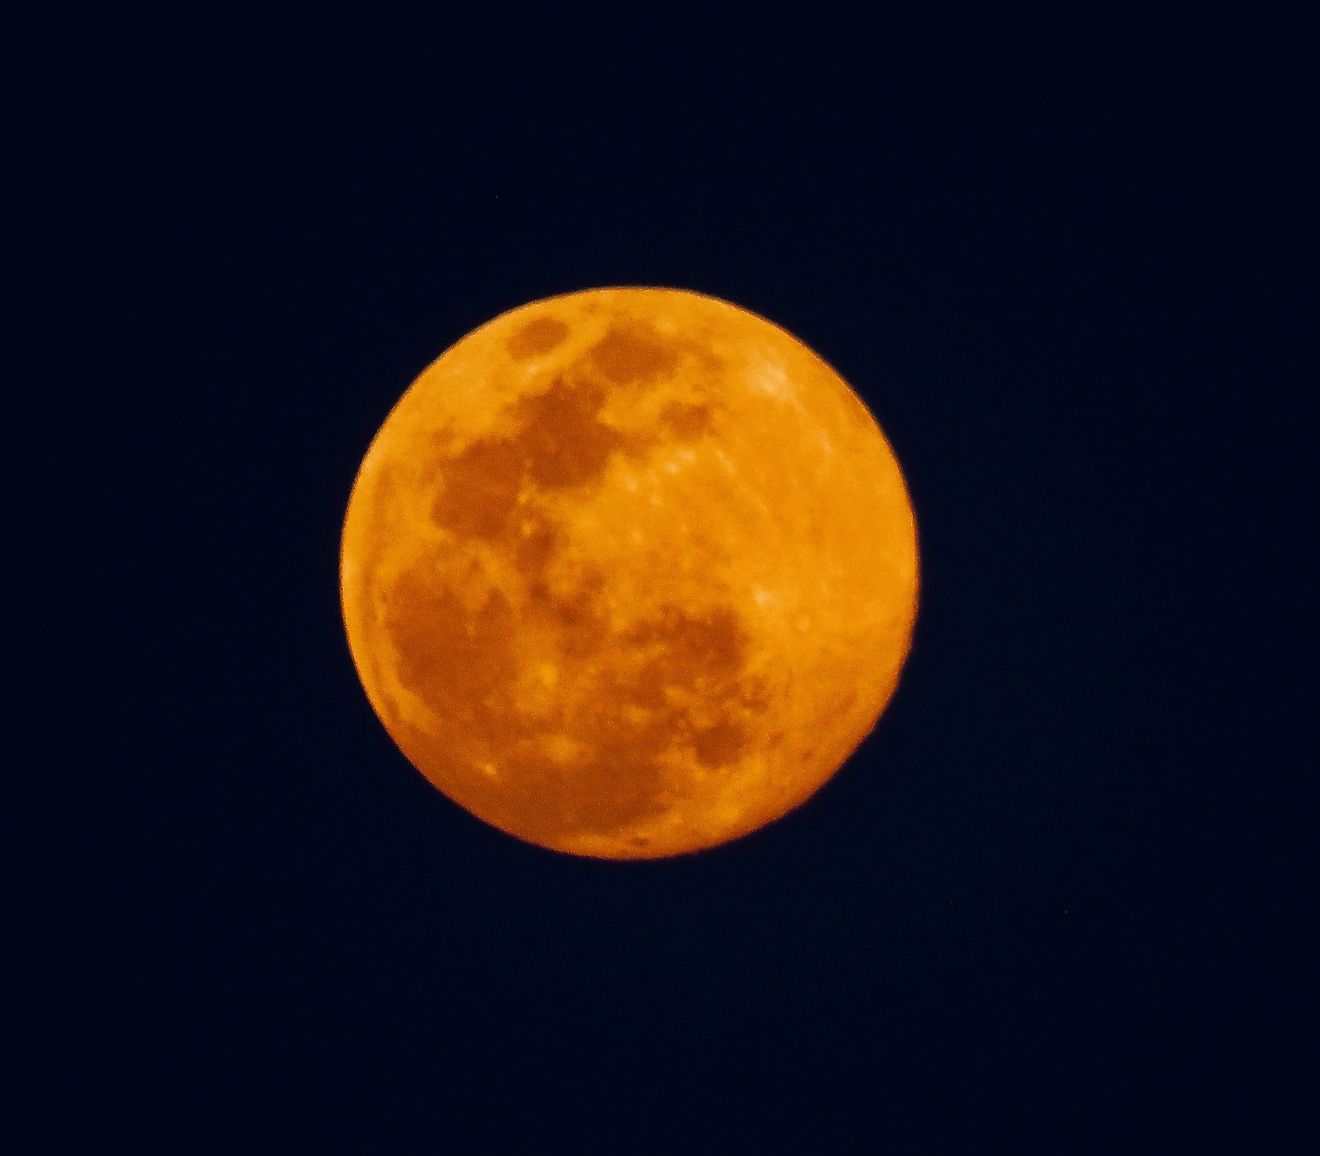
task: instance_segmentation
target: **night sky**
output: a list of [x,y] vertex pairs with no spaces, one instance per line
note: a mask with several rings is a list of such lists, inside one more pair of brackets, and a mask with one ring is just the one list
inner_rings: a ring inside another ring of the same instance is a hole
[[[1316,1038],[1301,1001],[1299,946],[1315,900],[1299,893],[1303,840],[1288,833],[1303,766],[1254,699],[1280,668],[1252,650],[1284,585],[1258,591],[1281,537],[1313,536],[1313,520],[1280,515],[1300,476],[1301,401],[1315,391],[1320,16],[1302,4],[893,9],[857,25],[809,6],[750,25],[662,9],[592,25],[561,12],[405,22],[308,12],[300,21],[162,5],[117,5],[54,17],[29,5],[3,52],[14,283],[11,544],[29,542],[16,630],[36,640],[14,711],[36,734],[16,748],[14,781],[40,802],[18,837],[21,986],[15,1151],[496,1151],[528,1129],[538,1147],[746,1149],[892,1150],[919,1136],[934,1150],[983,1151],[1032,1133],[1056,1151],[1301,1150]],[[574,859],[513,841],[452,805],[406,763],[370,710],[348,655],[338,603],[338,538],[350,485],[371,436],[414,376],[461,335],[503,310],[555,293],[619,283],[674,286],[723,297],[785,326],[838,368],[879,419],[905,471],[918,521],[924,582],[913,650],[895,700],[850,762],[807,806],[749,838],[695,857],[629,865]]]

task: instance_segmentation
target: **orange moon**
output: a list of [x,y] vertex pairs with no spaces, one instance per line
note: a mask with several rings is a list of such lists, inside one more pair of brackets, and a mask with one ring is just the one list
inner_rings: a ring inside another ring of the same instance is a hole
[[353,661],[374,711],[406,758],[440,791],[481,820],[530,843],[577,855],[611,859],[658,858],[709,848],[747,834],[799,806],[832,776],[871,729],[891,698],[909,649],[919,586],[914,515],[898,463],[875,419],[842,378],[796,337],[756,314],[710,296],[663,288],[606,288],[540,300],[505,313],[461,339],[421,374],[388,415],[361,463],[346,510],[340,562],[342,609]]

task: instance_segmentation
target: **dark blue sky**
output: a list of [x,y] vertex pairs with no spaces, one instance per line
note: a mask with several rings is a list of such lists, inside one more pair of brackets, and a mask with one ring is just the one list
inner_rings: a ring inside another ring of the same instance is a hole
[[[1115,1135],[1128,1147],[1295,1142],[1303,1094],[1296,959],[1286,945],[1302,852],[1284,830],[1296,773],[1251,698],[1275,668],[1256,650],[1259,573],[1298,521],[1275,523],[1302,463],[1293,411],[1314,387],[1318,18],[1302,5],[892,10],[861,20],[807,10],[753,28],[673,11],[584,23],[562,13],[414,23],[310,13],[300,21],[137,5],[19,21],[6,68],[13,250],[23,304],[12,342],[21,389],[16,532],[40,544],[27,604],[44,625],[21,706],[39,741],[19,762],[45,805],[31,831],[35,968],[21,995],[37,1026],[18,1091],[24,1151],[194,1150],[196,1138],[234,1137],[227,1151],[309,1149],[327,1134],[352,1150],[435,1150],[475,1116],[490,1135],[518,1125],[629,1149],[667,1130],[700,1151],[720,1121],[774,1137],[805,1120],[813,1151],[894,1143],[906,1133],[1028,1125],[1068,1152]],[[833,363],[875,411],[904,467],[919,521],[925,586],[913,653],[897,699],[857,756],[810,805],[755,837],[691,860],[624,866],[574,860],[510,841],[450,805],[405,764],[369,710],[348,658],[337,607],[337,535],[356,464],[387,409],[425,363],[485,318],[539,296],[604,284],[668,284],[725,297],[781,323]]]

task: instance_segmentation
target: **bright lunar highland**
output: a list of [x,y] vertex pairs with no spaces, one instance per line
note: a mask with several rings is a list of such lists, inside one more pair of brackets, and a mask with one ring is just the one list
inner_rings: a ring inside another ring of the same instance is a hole
[[612,859],[657,858],[711,847],[753,831],[798,806],[830,778],[869,732],[891,697],[908,652],[917,601],[918,561],[914,516],[899,466],[875,419],[840,376],[798,339],[761,317],[709,296],[671,289],[611,287],[549,298],[506,312],[460,340],[422,373],[391,411],[366,453],[352,490],[343,529],[340,577],[343,614],[353,661],[376,714],[407,759],[445,795],[487,823],[531,843],[573,854]]

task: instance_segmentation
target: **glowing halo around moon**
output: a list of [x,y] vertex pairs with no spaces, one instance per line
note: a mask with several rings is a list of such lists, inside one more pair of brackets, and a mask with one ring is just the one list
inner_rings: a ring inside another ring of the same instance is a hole
[[873,726],[892,695],[909,648],[919,586],[915,521],[898,463],[873,417],[844,381],[803,343],[767,320],[722,300],[674,289],[609,287],[536,301],[497,317],[460,340],[422,373],[389,414],[364,457],[350,496],[343,530],[340,573],[343,616],[353,661],[374,710],[403,754],[440,791],[480,819],[519,838],[557,851],[608,859],[658,858],[712,847],[748,833],[796,808],[833,775]]

